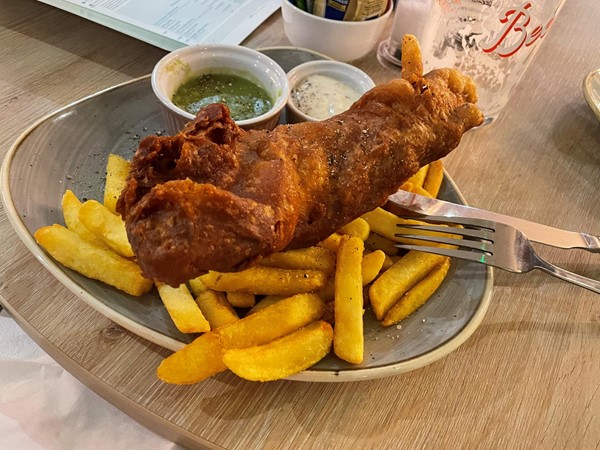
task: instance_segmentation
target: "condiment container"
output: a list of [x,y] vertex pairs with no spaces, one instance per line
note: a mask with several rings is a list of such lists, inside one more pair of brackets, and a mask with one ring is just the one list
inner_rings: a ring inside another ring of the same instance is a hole
[[391,15],[392,10],[391,1],[385,14],[375,19],[360,21],[350,21],[334,20],[311,14],[295,6],[288,0],[282,0],[282,14],[285,33],[291,43],[296,46],[306,48],[320,52],[334,59],[346,62],[356,60],[365,56],[375,48],[380,39],[381,34]]
[[[304,63],[297,66],[288,72],[289,85],[291,93],[286,106],[286,117],[288,123],[324,120],[324,116],[311,116],[308,108],[314,107],[313,111],[321,111],[324,107],[330,111],[329,116],[335,115],[348,109],[354,101],[376,85],[366,73],[351,65],[337,61],[330,61],[324,60]],[[299,102],[297,94],[301,90],[302,98]]]
[[193,77],[203,73],[216,73],[223,71],[241,76],[262,86],[271,96],[272,108],[264,114],[250,119],[235,121],[239,126],[245,129],[272,129],[277,125],[279,118],[288,98],[289,90],[288,80],[285,72],[274,60],[259,52],[242,46],[224,45],[194,45],[181,48],[166,55],[154,67],[151,78],[152,89],[160,102],[167,122],[167,128],[170,133],[175,134],[188,122],[194,119],[194,115],[176,106],[172,100],[174,94],[181,85]]

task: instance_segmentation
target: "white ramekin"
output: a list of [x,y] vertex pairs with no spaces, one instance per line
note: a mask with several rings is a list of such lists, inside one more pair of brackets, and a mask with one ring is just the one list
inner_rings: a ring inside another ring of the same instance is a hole
[[[330,77],[339,81],[356,90],[359,94],[363,94],[375,86],[374,81],[363,71],[349,64],[336,61],[323,60],[304,63],[297,66],[288,72],[288,79],[291,92],[297,84],[301,82],[307,77],[311,75],[322,75]],[[287,123],[295,123],[307,121],[316,121],[318,120],[302,112],[294,103],[291,94],[287,100],[286,111]]]
[[285,72],[274,60],[255,50],[240,46],[226,45],[192,45],[173,51],[161,59],[154,67],[151,78],[152,89],[160,102],[166,118],[168,131],[173,134],[179,132],[184,125],[194,119],[194,115],[178,107],[172,102],[172,98],[178,87],[195,75],[208,72],[217,72],[221,69],[233,71],[244,77],[261,85],[269,94],[274,102],[272,108],[266,113],[251,119],[235,121],[239,126],[245,129],[272,129],[277,125],[281,112],[285,106],[289,95],[288,79]]

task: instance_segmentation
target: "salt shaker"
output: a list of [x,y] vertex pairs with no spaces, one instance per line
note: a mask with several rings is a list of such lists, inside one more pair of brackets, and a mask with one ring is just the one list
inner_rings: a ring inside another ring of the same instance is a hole
[[413,34],[422,45],[426,42],[432,40],[439,17],[434,17],[438,11],[436,7],[437,0],[397,0],[395,4],[395,10],[392,28],[389,38],[379,44],[377,55],[380,62],[384,65],[390,65],[401,67],[401,45],[402,39],[405,34]]

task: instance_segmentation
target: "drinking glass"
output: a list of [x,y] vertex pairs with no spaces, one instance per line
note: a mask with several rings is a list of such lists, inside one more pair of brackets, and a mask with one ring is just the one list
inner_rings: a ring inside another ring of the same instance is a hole
[[518,83],[565,2],[561,0],[528,1],[524,0],[397,0],[392,28],[389,38],[378,45],[378,58],[381,64],[400,66],[402,35],[414,34],[421,44],[425,71],[442,67],[454,67],[473,78],[477,86],[479,100],[478,105],[485,115],[487,123],[493,121],[508,101],[511,92]]

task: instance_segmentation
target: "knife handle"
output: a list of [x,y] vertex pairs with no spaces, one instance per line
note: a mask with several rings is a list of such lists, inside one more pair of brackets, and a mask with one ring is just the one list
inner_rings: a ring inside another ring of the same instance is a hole
[[581,235],[586,244],[585,246],[577,247],[581,249],[587,250],[593,253],[600,253],[600,237],[585,233],[581,233]]
[[456,217],[490,220],[511,225],[523,232],[531,241],[564,249],[580,249],[595,253],[600,253],[600,237],[586,233],[563,230],[532,222],[526,220],[451,202],[425,197],[418,194],[403,191],[399,191],[390,196],[383,208],[397,215],[425,220],[427,216],[444,216],[449,218]]

